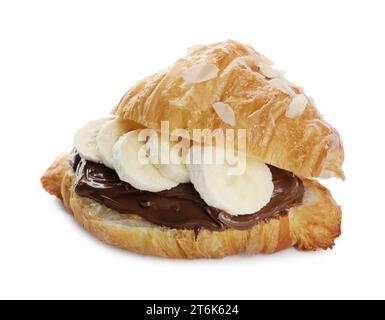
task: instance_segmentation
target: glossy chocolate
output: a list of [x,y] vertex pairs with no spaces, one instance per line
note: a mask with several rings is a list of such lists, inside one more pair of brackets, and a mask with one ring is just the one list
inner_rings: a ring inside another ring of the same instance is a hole
[[259,211],[251,215],[233,216],[226,213],[221,210],[208,206],[201,198],[191,183],[181,184],[172,189],[156,193],[138,190],[127,183],[120,180],[115,171],[108,168],[103,165],[84,160],[74,151],[71,156],[70,163],[75,172],[75,192],[79,195],[92,199],[108,207],[121,213],[129,213],[136,214],[153,223],[159,225],[174,228],[199,230],[203,228],[213,231],[220,231],[230,228],[242,230],[248,229],[261,221],[287,214],[290,208],[301,203],[304,195],[304,187],[302,181],[290,172],[270,166],[273,178],[274,190],[272,197],[269,203]]

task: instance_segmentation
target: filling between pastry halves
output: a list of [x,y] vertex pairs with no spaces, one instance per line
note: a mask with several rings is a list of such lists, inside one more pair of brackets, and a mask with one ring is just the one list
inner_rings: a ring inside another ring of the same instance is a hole
[[107,167],[103,164],[97,163],[83,159],[75,149],[71,152],[70,163],[75,173],[75,192],[80,196],[86,197],[91,199],[121,213],[136,214],[155,224],[172,228],[199,230],[203,228],[213,231],[220,231],[230,228],[242,230],[248,229],[264,220],[285,215],[290,208],[302,203],[304,188],[302,181],[290,172],[270,166],[274,188],[270,201],[260,210],[252,214],[242,215],[232,215],[220,209],[212,207],[205,203],[191,183],[182,183],[171,189],[158,192],[153,192],[138,190],[126,182],[122,181],[114,170]]
[[131,121],[115,117],[105,117],[87,123],[76,132],[74,139],[75,148],[71,155],[70,163],[75,173],[75,182],[74,189],[77,194],[94,200],[118,212],[139,215],[148,221],[161,226],[184,229],[221,231],[230,228],[243,230],[248,229],[261,221],[286,214],[290,208],[301,203],[304,195],[304,187],[302,181],[290,172],[266,164],[258,159],[247,156],[247,150],[241,146],[246,144],[240,133],[236,144],[230,139],[235,137],[227,134],[231,130],[221,135],[216,132],[215,137],[208,142],[207,131],[203,143],[185,136],[189,134],[179,129],[178,134],[166,132],[167,127],[160,133],[141,126]]

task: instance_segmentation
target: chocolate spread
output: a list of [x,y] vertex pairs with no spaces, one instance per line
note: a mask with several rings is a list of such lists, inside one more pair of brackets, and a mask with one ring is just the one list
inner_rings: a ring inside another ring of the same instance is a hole
[[136,189],[129,184],[120,180],[116,172],[103,165],[81,159],[75,149],[71,156],[70,163],[75,172],[75,191],[78,195],[92,199],[118,212],[136,214],[155,224],[172,228],[191,229],[197,231],[203,228],[213,231],[220,231],[230,228],[245,230],[255,225],[261,221],[287,214],[290,208],[301,203],[304,195],[304,187],[302,181],[290,172],[269,165],[273,178],[274,190],[270,202],[258,212],[248,215],[233,216],[219,209],[211,207],[204,202],[191,183],[180,184],[172,189],[155,193]]

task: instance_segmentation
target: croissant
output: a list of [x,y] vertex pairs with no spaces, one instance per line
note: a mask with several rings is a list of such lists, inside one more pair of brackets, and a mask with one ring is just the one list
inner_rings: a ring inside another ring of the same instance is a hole
[[[318,177],[334,177],[345,179],[342,168],[344,154],[342,142],[337,131],[323,119],[310,98],[306,97],[302,89],[284,79],[282,74],[271,67],[271,62],[249,46],[230,40],[225,42],[191,48],[187,54],[168,69],[141,80],[126,93],[111,113],[121,121],[127,121],[132,125],[162,131],[162,121],[167,120],[171,131],[175,129],[185,129],[193,135],[194,129],[246,129],[246,140],[248,156],[253,157],[298,179],[303,186],[303,195],[300,202],[295,202],[280,214],[275,214],[260,220],[249,228],[228,228],[217,230],[175,227],[159,223],[135,212],[117,210],[114,204],[119,198],[106,203],[94,196],[85,196],[78,191],[80,164],[73,166],[73,157],[67,153],[60,155],[42,176],[41,181],[46,191],[62,200],[79,224],[102,241],[138,253],[173,258],[219,258],[240,253],[252,254],[271,253],[294,246],[301,250],[332,249],[335,240],[341,233],[341,210],[327,189],[314,179]],[[116,174],[112,169],[107,169],[109,177]],[[132,187],[122,181],[125,190]],[[83,164],[91,159],[83,159]]]

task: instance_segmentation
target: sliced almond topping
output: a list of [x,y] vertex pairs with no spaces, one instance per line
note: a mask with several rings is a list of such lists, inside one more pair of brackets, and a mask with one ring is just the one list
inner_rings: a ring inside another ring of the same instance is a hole
[[246,49],[246,50],[251,56],[255,57],[259,64],[260,63],[266,64],[268,65],[272,65],[274,64],[273,61],[272,61],[264,55],[255,51],[255,50],[250,44],[246,44],[244,45]]
[[191,54],[198,50],[203,48],[205,46],[201,45],[194,45],[188,48],[187,49],[187,54]]
[[262,73],[255,72],[254,75],[259,79],[264,81],[267,80],[264,75],[260,74]]
[[195,65],[184,71],[183,75],[184,79],[187,83],[198,83],[210,80],[211,79],[216,77],[219,71],[218,67],[214,64],[201,63],[196,65]]
[[251,55],[255,55],[256,53],[256,52],[252,46],[251,44],[244,44],[244,46],[247,52]]
[[308,100],[306,96],[302,94],[301,94],[294,96],[287,110],[286,111],[286,115],[288,118],[292,118],[300,116],[304,111],[308,102]]
[[296,85],[291,82],[284,77],[281,77],[279,78],[286,86],[291,87],[296,87]]
[[274,65],[274,62],[272,61],[264,55],[263,54],[259,54],[258,58],[261,64],[263,64],[270,65],[270,66]]
[[216,112],[222,121],[229,125],[234,126],[236,123],[235,115],[233,110],[232,107],[227,104],[221,102],[217,102],[213,104],[213,107]]
[[259,69],[260,73],[269,78],[275,78],[282,77],[284,76],[284,72],[275,69],[269,65],[267,64],[262,63],[259,65],[260,71]]
[[291,89],[287,83],[287,81],[280,78],[275,78],[271,80],[269,80],[269,84],[276,89],[277,89],[281,91],[294,97],[296,96],[296,94],[293,89]]

